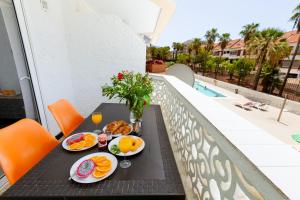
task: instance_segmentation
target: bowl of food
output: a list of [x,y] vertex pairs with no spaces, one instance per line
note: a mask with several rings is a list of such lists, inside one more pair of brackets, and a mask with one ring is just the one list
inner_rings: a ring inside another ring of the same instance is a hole
[[103,130],[105,132],[107,131],[111,133],[113,137],[118,137],[124,135],[129,135],[133,130],[133,129],[132,125],[123,120],[117,120],[112,122],[111,122],[104,127]]

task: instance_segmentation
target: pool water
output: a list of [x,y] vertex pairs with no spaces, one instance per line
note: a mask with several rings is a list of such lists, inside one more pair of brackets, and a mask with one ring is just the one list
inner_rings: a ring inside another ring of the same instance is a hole
[[194,88],[203,94],[210,97],[224,97],[226,96],[209,88],[200,84],[201,83],[196,82],[194,86]]

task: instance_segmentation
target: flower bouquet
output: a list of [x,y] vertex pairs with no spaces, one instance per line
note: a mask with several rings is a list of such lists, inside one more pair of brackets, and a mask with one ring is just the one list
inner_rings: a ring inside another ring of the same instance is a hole
[[120,101],[125,100],[128,106],[131,113],[133,113],[135,120],[140,121],[142,117],[145,105],[150,105],[151,100],[150,96],[153,91],[152,81],[148,74],[136,73],[123,71],[115,75],[111,78],[112,86],[106,85],[102,87],[102,96],[106,96],[110,99],[116,97],[120,99]]

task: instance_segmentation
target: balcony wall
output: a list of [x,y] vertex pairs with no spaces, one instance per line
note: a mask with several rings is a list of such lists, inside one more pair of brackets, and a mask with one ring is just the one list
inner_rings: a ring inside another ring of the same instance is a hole
[[[252,132],[257,134],[260,130],[263,138],[268,136],[263,132],[249,122],[238,116],[234,113],[225,109],[215,101],[201,94],[181,81],[174,77],[166,76],[153,76],[155,89],[153,95],[153,102],[161,105],[162,112],[179,170],[184,184],[188,199],[287,199],[289,198],[276,187],[258,168],[259,165],[252,159],[248,159],[245,155],[246,151],[241,151],[239,145],[244,144],[235,137],[228,137],[233,135],[237,136],[247,137],[250,135],[242,132]],[[261,138],[254,138],[249,141],[243,140],[250,144],[258,144]],[[279,145],[283,144],[273,138],[268,138],[268,142]]]

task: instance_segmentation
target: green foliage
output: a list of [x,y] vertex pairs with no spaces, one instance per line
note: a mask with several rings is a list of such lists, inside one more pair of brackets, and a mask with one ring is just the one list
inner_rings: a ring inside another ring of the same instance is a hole
[[173,61],[169,62],[166,62],[164,63],[168,66],[166,67],[170,67],[170,66],[175,64],[175,62],[171,62]]
[[282,37],[284,33],[280,30],[275,28],[268,28],[256,33],[250,39],[247,43],[247,51],[252,52],[257,55],[257,62],[256,67],[257,65],[257,70],[256,75],[254,80],[253,89],[255,89],[256,91],[259,82],[260,76],[260,74],[262,70],[263,65],[269,58],[269,56],[272,52],[274,48],[284,41],[281,37]]
[[191,44],[191,45],[192,50],[193,48],[194,54],[196,57],[199,53],[201,46],[202,43],[200,38],[195,38]]
[[219,38],[219,43],[222,50],[223,51],[225,49],[228,44],[230,40],[230,34],[228,33],[223,33]]
[[182,52],[184,48],[184,45],[181,43],[177,42],[173,42],[172,46],[175,53],[175,60],[179,59],[178,58],[178,53]]
[[184,53],[180,53],[182,54],[178,54],[177,61],[176,60],[177,63],[188,64],[189,60],[189,55]]
[[162,61],[168,60],[166,59],[170,57],[170,47],[168,46],[160,47],[156,47],[152,46],[147,48],[147,53],[151,55],[151,59],[154,60],[164,60]]
[[259,24],[257,23],[252,23],[250,24],[246,24],[248,25],[243,26],[243,28],[240,33],[240,35],[244,38],[244,42],[247,43],[258,30]]
[[249,75],[252,70],[254,66],[254,64],[253,60],[246,58],[241,58],[237,60],[233,63],[234,65],[235,70],[239,78],[238,84],[240,84],[240,83],[245,77]]
[[209,56],[206,64],[207,69],[209,69],[211,71],[215,70],[218,64],[217,62],[217,58],[212,56]]
[[207,31],[204,37],[206,38],[206,50],[210,52],[213,49],[214,45],[214,44],[216,40],[219,36],[218,32],[217,34],[217,29],[215,28],[210,29],[212,30]]
[[293,21],[294,23],[293,28],[297,28],[297,31],[300,31],[300,4],[299,4],[294,8],[293,13],[292,17],[291,15],[290,21]]
[[280,80],[279,69],[275,67],[275,68],[270,64],[269,63],[265,63],[263,66],[261,75],[259,76],[262,78],[262,82],[263,90],[261,91],[268,93],[272,93],[275,88],[280,89],[282,85],[282,81]]
[[228,60],[227,61],[223,61],[222,64],[222,65],[225,69],[229,75],[230,78],[229,78],[231,81],[234,74],[236,69],[235,70],[235,65]]
[[110,99],[114,97],[119,98],[121,102],[122,100],[126,100],[126,105],[128,105],[130,110],[134,113],[136,119],[140,119],[142,116],[145,104],[149,106],[151,101],[150,96],[153,91],[152,81],[148,74],[142,75],[144,74],[123,71],[122,73],[118,73],[118,75],[114,75],[111,79],[113,85],[111,86],[106,85],[102,87],[102,96],[106,96]]

